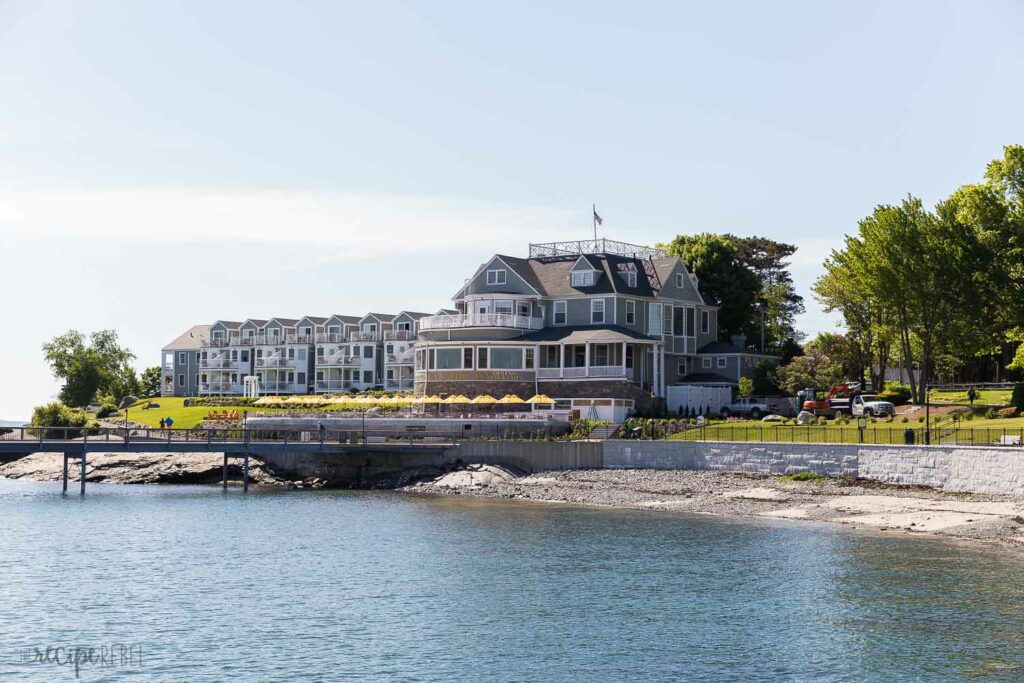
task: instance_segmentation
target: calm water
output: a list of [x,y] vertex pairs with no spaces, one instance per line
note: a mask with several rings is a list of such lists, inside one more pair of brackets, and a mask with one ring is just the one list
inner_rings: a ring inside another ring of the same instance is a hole
[[1021,680],[1024,676],[1024,561],[1010,554],[938,542],[861,534],[837,528],[531,504],[416,497],[394,493],[297,492],[242,495],[198,487],[127,487],[91,485],[87,496],[61,498],[56,484],[0,482],[0,680],[74,680],[70,668],[22,661],[34,647],[120,643],[141,648],[141,665],[84,667],[80,680],[301,681],[326,680],[837,680]]

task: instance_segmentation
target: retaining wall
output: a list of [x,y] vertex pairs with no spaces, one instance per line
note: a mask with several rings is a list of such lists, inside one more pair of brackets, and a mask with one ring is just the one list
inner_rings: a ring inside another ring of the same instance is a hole
[[1024,451],[1018,448],[965,446],[901,446],[727,442],[638,441],[609,441],[604,443],[604,468],[690,469],[746,472],[766,474],[782,474],[810,471],[829,476],[860,477],[893,484],[926,486],[947,491],[1024,495]]

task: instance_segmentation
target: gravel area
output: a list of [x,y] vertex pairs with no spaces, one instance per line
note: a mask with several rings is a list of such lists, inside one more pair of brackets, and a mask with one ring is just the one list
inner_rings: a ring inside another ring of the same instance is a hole
[[478,466],[408,486],[404,490],[422,493],[528,500],[732,516],[764,517],[802,521],[830,522],[868,530],[931,535],[974,540],[1024,550],[1024,500],[1007,496],[947,493],[930,489],[888,486],[865,480],[831,479],[797,482],[774,476],[736,473],[671,470],[582,470],[540,473],[523,477],[498,467]]

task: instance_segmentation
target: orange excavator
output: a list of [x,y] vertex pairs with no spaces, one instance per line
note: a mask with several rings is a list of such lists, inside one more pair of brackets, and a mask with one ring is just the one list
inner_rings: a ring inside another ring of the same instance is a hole
[[844,383],[834,385],[826,392],[816,390],[812,388],[805,389],[802,393],[803,397],[802,410],[810,412],[817,416],[830,416],[838,418],[845,414],[851,414],[851,402],[860,389],[860,383]]

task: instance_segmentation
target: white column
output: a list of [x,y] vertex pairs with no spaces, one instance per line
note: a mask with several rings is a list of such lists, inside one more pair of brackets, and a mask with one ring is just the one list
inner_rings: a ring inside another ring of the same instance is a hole
[[559,376],[560,378],[564,376],[565,358],[565,347],[564,343],[559,345],[560,351],[560,356]]
[[590,343],[588,342],[584,344],[585,348],[585,376],[589,376],[590,360]]
[[626,377],[626,364],[627,346],[627,342],[622,342],[622,354],[621,363],[623,371],[623,376]]

